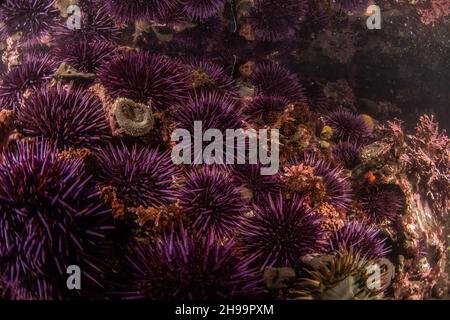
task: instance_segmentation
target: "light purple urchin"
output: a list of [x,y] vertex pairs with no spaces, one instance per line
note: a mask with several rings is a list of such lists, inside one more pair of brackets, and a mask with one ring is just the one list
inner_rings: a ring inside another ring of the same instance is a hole
[[58,156],[55,148],[39,139],[33,142],[19,142],[15,151],[5,151],[0,156],[0,231],[0,280],[3,297],[10,299],[65,299],[78,296],[80,292],[76,290],[69,290],[66,285],[67,274],[66,269],[71,265],[77,265],[81,268],[83,288],[82,293],[84,298],[95,297],[95,291],[103,285],[104,265],[101,260],[108,248],[107,237],[112,228],[111,213],[103,207],[97,189],[91,185],[92,179],[85,171],[82,160],[66,160]]
[[242,218],[244,213],[245,207],[240,191],[235,184],[230,174],[214,167],[205,167],[198,169],[194,169],[187,174],[186,181],[179,191],[178,197],[183,210],[192,222],[193,229],[201,236],[205,236],[211,233],[215,238],[219,240],[232,237]]
[[188,14],[191,19],[195,20],[202,21],[213,16],[217,15],[224,6],[226,0],[181,0],[183,5],[184,11]]
[[176,168],[173,164],[169,153],[147,148],[143,148],[139,149],[135,146],[131,147],[110,145],[97,151],[94,155],[96,167],[96,175],[99,182],[116,188],[118,197],[128,206],[137,207],[141,206],[146,207],[155,207],[169,204],[174,198],[175,187],[173,181],[178,172]]
[[355,143],[361,143],[371,136],[372,131],[368,125],[362,117],[358,114],[348,111],[342,110],[338,110],[333,112],[325,117],[325,123],[330,126],[333,130],[333,137],[340,141],[351,141]]
[[185,70],[180,62],[164,56],[151,54],[146,52],[126,52],[121,55],[115,57],[101,68],[98,73],[98,78],[109,94],[114,98],[128,98],[140,103],[149,104],[160,110],[164,110],[174,105],[182,104],[188,100],[188,84]]
[[28,98],[26,105],[20,106],[17,110],[17,127],[25,136],[34,137],[42,137],[53,143],[59,148],[64,149],[75,148],[91,148],[102,144],[110,138],[110,129],[100,100],[90,92],[82,89],[71,87],[66,88],[59,83],[55,86],[50,88],[42,88]]
[[319,252],[324,248],[323,233],[321,226],[321,219],[318,215],[314,215],[311,210],[306,207],[302,198],[295,195],[291,199],[287,199],[281,194],[273,197],[269,194],[264,200],[254,205],[253,210],[253,215],[247,216],[244,220],[239,230],[238,239],[242,247],[244,255],[251,256],[262,270],[269,266],[277,267],[294,267],[299,258],[306,254],[314,252]]
[[262,282],[259,273],[250,267],[250,261],[248,256],[240,256],[235,249],[234,241],[230,240],[223,244],[212,236],[199,238],[189,235],[183,228],[177,235],[173,231],[147,246],[138,245],[133,249],[133,253],[127,257],[127,263],[130,271],[131,285],[123,296],[128,299],[171,300],[206,300],[251,299],[261,297],[262,291]]
[[0,7],[0,19],[2,23],[0,27],[0,36],[4,39],[20,31],[22,35],[22,39],[28,42],[38,38],[48,33],[51,28],[56,24],[59,13],[57,9],[54,6],[54,0],[5,0]]
[[14,67],[9,71],[1,75],[0,88],[0,109],[16,109],[23,101],[25,95],[32,93],[51,80],[57,68],[57,64],[50,55],[40,55],[30,54],[25,57],[21,65]]
[[277,96],[285,98],[291,103],[302,102],[306,102],[305,91],[297,76],[289,71],[288,69],[272,62],[263,62],[256,65],[250,77],[250,82],[256,89],[257,95]]
[[256,39],[260,41],[276,42],[291,39],[295,36],[295,33],[299,23],[304,19],[308,12],[308,1],[304,0],[287,0],[283,1],[275,0],[255,0],[255,3],[250,12],[248,19]]
[[347,222],[345,225],[331,235],[329,239],[329,246],[328,250],[330,253],[338,251],[342,249],[360,254],[368,259],[376,259],[384,257],[390,252],[390,249],[386,243],[386,238],[382,236],[380,230],[376,228],[360,222]]

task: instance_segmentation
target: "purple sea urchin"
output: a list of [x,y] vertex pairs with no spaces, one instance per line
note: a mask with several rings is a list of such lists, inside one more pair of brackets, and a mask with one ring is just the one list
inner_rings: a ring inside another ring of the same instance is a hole
[[369,6],[369,0],[333,0],[332,2],[335,6],[338,9],[347,12],[351,11],[355,11],[365,9]]
[[223,97],[216,93],[211,93],[209,94],[201,94],[195,97],[192,97],[187,104],[179,107],[176,111],[175,119],[177,124],[177,128],[185,129],[194,134],[194,121],[202,121],[203,132],[209,129],[217,129],[224,133],[228,129],[239,129],[242,125],[241,115],[237,108],[235,100],[228,97]]
[[347,222],[344,226],[332,234],[329,239],[329,252],[335,252],[342,249],[360,254],[368,259],[376,259],[384,257],[390,250],[386,243],[386,239],[381,234],[379,229],[360,222]]
[[386,221],[394,221],[405,208],[405,195],[399,186],[394,184],[384,184],[380,185],[375,185],[371,186],[360,194],[359,199],[363,210],[367,215],[370,221],[376,223],[380,223]]
[[167,234],[155,243],[146,247],[140,246],[136,247],[133,254],[128,259],[128,265],[130,266],[133,286],[132,294],[127,293],[127,298],[161,300],[207,300],[230,299],[245,299],[258,297],[262,293],[261,286],[262,282],[258,277],[257,272],[249,267],[249,260],[238,255],[232,240],[228,241],[224,244],[210,236],[202,238],[194,238],[182,229],[180,234]]
[[324,187],[324,199],[321,199],[337,208],[347,210],[351,204],[353,192],[352,191],[351,184],[341,168],[337,167],[332,167],[331,164],[323,160],[316,159],[316,156],[308,154],[302,160],[298,159],[292,162],[292,166],[302,165],[312,169],[312,173],[314,176],[319,178]]
[[174,105],[187,101],[188,95],[188,87],[186,75],[184,68],[179,62],[164,56],[154,55],[144,52],[135,53],[133,52],[127,52],[122,55],[117,56],[101,68],[98,73],[98,77],[109,93],[114,98],[128,98],[140,103],[149,104],[158,109],[166,109]]
[[257,123],[261,122],[261,123],[269,125],[275,123],[278,118],[285,109],[290,102],[285,98],[276,96],[257,96],[246,106],[243,112],[247,120],[252,123],[256,122]]
[[0,7],[0,19],[3,23],[0,27],[0,33],[4,39],[20,31],[23,39],[29,41],[39,37],[48,32],[52,26],[57,22],[58,12],[53,6],[55,0],[6,0]]
[[298,25],[308,12],[308,2],[304,0],[287,0],[282,2],[275,0],[256,0],[254,6],[250,12],[248,19],[254,33],[256,40],[274,42],[292,38],[295,34]]
[[106,0],[106,8],[115,19],[120,22],[125,23],[130,23],[135,21],[139,19],[147,18],[149,13],[150,13],[151,7],[154,1],[150,0],[130,0],[126,1],[118,0]]
[[279,65],[272,62],[258,63],[250,76],[250,83],[255,86],[258,95],[277,96],[282,97],[292,102],[307,102],[304,93],[304,89],[297,76],[293,74],[287,69]]
[[101,255],[105,253],[105,238],[111,228],[110,211],[103,208],[97,191],[89,186],[91,179],[86,173],[81,160],[65,160],[58,157],[55,149],[45,142],[19,142],[16,152],[6,152],[1,155],[0,168],[0,229],[0,280],[7,298],[14,299],[61,299],[73,296],[75,291],[69,290],[66,285],[66,268],[70,265],[78,265],[81,269],[83,280],[83,296],[88,297],[92,285],[100,286],[102,281],[102,269],[99,260]]
[[202,21],[213,16],[217,15],[218,13],[223,7],[226,1],[227,0],[182,0],[183,7],[185,12],[194,20],[198,20]]
[[113,42],[117,40],[119,36],[119,30],[116,26],[114,21],[110,17],[109,13],[104,6],[94,5],[88,1],[85,3],[80,4],[82,14],[79,28],[68,28],[66,21],[56,27],[53,34],[56,39],[57,46],[65,46],[69,45],[73,42],[82,41],[100,41]]
[[325,119],[325,123],[330,126],[333,130],[333,137],[340,141],[348,141],[357,142],[361,143],[371,135],[371,130],[367,124],[361,116],[352,112],[347,111],[343,110],[338,110],[328,115]]
[[234,80],[230,76],[226,74],[222,67],[206,60],[196,59],[197,60],[190,61],[187,66],[188,80],[191,86],[197,94],[202,93],[215,92],[223,96],[227,96],[238,99],[239,95],[238,88]]
[[117,194],[124,203],[128,206],[137,207],[141,206],[146,207],[152,207],[169,204],[174,198],[174,194],[175,188],[173,184],[173,180],[177,173],[176,167],[174,166],[168,153],[162,153],[157,150],[146,148],[138,149],[135,145],[131,148],[124,146],[111,146],[98,150],[95,154],[95,160],[97,168],[97,178],[102,183],[116,188]]
[[93,41],[75,40],[68,43],[63,43],[58,46],[55,51],[56,54],[59,59],[67,63],[79,72],[90,73],[94,73],[105,63],[112,59],[116,51],[116,47],[111,43],[103,41]]
[[323,233],[321,229],[321,219],[305,206],[303,200],[296,196],[288,200],[280,194],[273,198],[270,194],[262,201],[253,207],[254,216],[245,217],[239,232],[239,238],[244,254],[254,257],[261,269],[269,266],[282,267],[293,267],[298,259],[303,255],[312,252],[320,251],[323,247]]
[[240,185],[246,189],[251,192],[251,199],[253,203],[258,203],[263,200],[264,196],[267,196],[267,194],[278,194],[281,186],[279,174],[271,175],[262,175],[261,172],[262,164],[246,164],[244,165],[238,165],[234,166],[233,173],[236,180]]
[[240,193],[229,173],[225,172],[213,167],[206,167],[199,169],[195,169],[188,173],[186,178],[186,182],[179,192],[180,203],[184,211],[191,220],[194,230],[200,235],[205,236],[211,233],[218,240],[231,237],[239,224],[244,212],[244,203]]
[[0,109],[16,109],[23,100],[24,96],[27,96],[36,90],[40,88],[43,84],[48,83],[52,78],[58,64],[48,55],[36,56],[30,56],[26,56],[22,64],[12,69],[1,76],[0,89]]
[[358,162],[358,157],[361,150],[361,146],[357,143],[353,143],[348,141],[341,141],[332,147],[332,151],[334,158],[344,165],[346,169],[351,169],[355,167]]
[[100,144],[109,139],[110,133],[109,126],[104,113],[102,104],[98,98],[87,91],[80,89],[76,89],[72,87],[66,88],[59,84],[51,88],[42,88],[28,99],[26,105],[18,108],[17,113],[17,124],[20,131],[27,136],[37,137],[41,136],[50,141],[62,149],[69,148],[91,148]]

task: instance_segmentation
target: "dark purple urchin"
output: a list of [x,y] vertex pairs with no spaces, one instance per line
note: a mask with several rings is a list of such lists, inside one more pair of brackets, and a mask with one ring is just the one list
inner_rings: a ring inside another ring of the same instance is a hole
[[183,5],[184,11],[188,14],[191,19],[196,20],[202,21],[213,16],[217,15],[224,6],[226,0],[181,0]]
[[175,118],[177,128],[189,130],[190,133],[194,133],[194,121],[201,121],[203,132],[209,129],[217,129],[224,133],[225,133],[227,129],[237,129],[242,127],[242,120],[241,115],[237,108],[235,100],[228,97],[224,97],[216,93],[211,93],[207,94],[201,94],[195,97],[191,97],[188,103],[179,107],[176,111]]
[[179,0],[129,0],[125,1],[121,0],[106,0],[106,7],[108,11],[118,22],[125,23],[132,23],[138,20],[153,20],[168,15],[172,9],[175,11],[180,2]]
[[386,239],[381,234],[379,229],[360,222],[347,222],[345,225],[331,235],[329,239],[329,252],[334,253],[341,249],[344,249],[348,251],[352,250],[353,253],[358,253],[368,259],[377,259],[386,256],[390,250],[386,243]]
[[194,169],[187,174],[185,185],[180,190],[178,196],[183,210],[192,222],[193,229],[201,236],[205,236],[211,233],[217,240],[232,237],[242,218],[245,207],[240,191],[235,184],[230,174],[213,167],[206,167],[199,169]]
[[232,98],[239,99],[239,94],[238,87],[234,80],[227,74],[221,66],[206,60],[196,59],[187,63],[187,74],[188,80],[191,86],[197,94],[202,93],[215,92],[220,95],[224,96],[228,96]]
[[133,52],[127,52],[122,55],[117,56],[101,68],[97,74],[101,82],[113,98],[128,98],[140,103],[149,104],[160,110],[166,109],[174,105],[186,102],[188,98],[188,84],[184,67],[177,61],[164,56],[156,55],[144,52],[135,53]]
[[258,63],[250,77],[251,84],[255,86],[258,95],[277,96],[285,98],[290,102],[306,102],[306,98],[304,94],[304,89],[297,76],[293,74],[286,68],[272,62]]
[[1,75],[0,90],[0,109],[16,109],[23,100],[24,96],[28,95],[50,81],[52,79],[57,67],[57,63],[48,55],[28,55],[22,64]]
[[174,198],[175,187],[173,181],[177,174],[177,168],[173,165],[169,152],[162,153],[157,150],[146,148],[138,149],[135,145],[131,148],[124,146],[110,146],[99,150],[94,154],[96,166],[96,171],[97,179],[103,184],[116,188],[117,195],[127,206],[136,207],[154,207],[169,204]]
[[322,178],[323,183],[325,188],[326,202],[337,208],[344,210],[348,210],[352,201],[353,193],[350,181],[346,176],[341,167],[334,167],[326,161],[317,159],[315,155],[306,155],[303,160],[296,160],[293,164],[303,163],[308,166],[313,168],[314,175]]
[[43,137],[53,143],[59,148],[63,149],[72,148],[91,148],[105,142],[110,136],[110,129],[103,108],[102,104],[98,98],[88,91],[77,88],[70,87],[66,88],[59,84],[51,88],[42,88],[39,90],[28,99],[26,105],[20,106],[17,111],[17,127],[25,136],[38,137]]
[[321,228],[321,220],[319,216],[313,214],[311,210],[307,208],[301,198],[294,196],[290,199],[285,198],[280,194],[273,198],[270,194],[262,201],[254,205],[253,209],[254,215],[245,217],[239,231],[238,239],[242,247],[243,253],[247,256],[254,258],[261,269],[271,266],[278,267],[294,267],[299,258],[307,253],[318,252],[322,250],[324,246],[323,239],[323,232]]
[[247,121],[251,123],[257,122],[258,123],[260,122],[264,124],[270,125],[276,122],[278,118],[285,109],[290,102],[285,98],[276,96],[263,96],[257,96],[244,108],[243,112]]
[[332,147],[332,151],[333,157],[341,163],[345,168],[350,169],[354,168],[358,164],[360,151],[361,151],[361,145],[357,143],[353,143],[348,141],[341,141]]
[[325,117],[325,124],[329,125],[333,130],[333,137],[340,141],[351,141],[355,143],[361,143],[365,141],[371,135],[372,131],[363,118],[358,114],[348,111],[343,110],[339,110],[332,113]]
[[406,203],[405,194],[399,186],[394,184],[383,184],[379,185],[374,185],[370,186],[360,193],[359,197],[359,201],[362,207],[362,209],[372,223],[381,223],[387,221],[393,221],[404,211]]
[[256,40],[274,42],[292,39],[294,36],[299,23],[304,19],[308,12],[308,4],[307,0],[288,0],[284,1],[274,0],[255,0],[255,3],[250,12],[248,19]]
[[43,35],[45,35],[56,22],[59,14],[54,5],[54,0],[6,0],[0,7],[0,19],[2,23],[0,27],[0,33],[2,38],[4,39],[18,32],[22,32],[22,39],[29,41],[36,39]]
[[106,8],[115,19],[120,22],[125,23],[131,23],[139,19],[147,18],[147,17],[151,10],[152,1],[146,0],[130,0],[126,1],[120,0],[106,0]]
[[182,229],[179,234],[167,234],[155,243],[145,246],[140,245],[135,247],[132,254],[127,258],[131,279],[131,286],[123,296],[128,299],[169,300],[206,300],[245,299],[258,298],[262,293],[262,282],[257,272],[249,267],[249,259],[238,255],[232,240],[228,241],[224,244],[210,236],[201,238],[194,238]]
[[[59,157],[55,149],[48,144],[39,140],[34,142],[19,142],[16,151],[5,152],[1,155],[0,170],[0,231],[0,281],[4,297],[8,299],[63,299],[79,295],[85,298],[93,297],[95,287],[100,287],[103,280],[103,264],[100,259],[107,251],[106,238],[111,228],[110,211],[103,208],[100,200],[98,191],[90,186],[91,178],[85,171],[81,160],[66,160]],[[71,265],[78,265],[82,273],[82,291],[69,290],[66,285],[67,274],[65,269]]]
[[254,203],[258,203],[263,200],[264,196],[267,196],[267,194],[278,194],[281,185],[280,180],[279,174],[271,175],[262,175],[260,169],[264,167],[260,164],[246,164],[244,165],[235,165],[233,171],[234,176],[238,184],[245,188],[249,190],[251,194],[251,201]]
[[75,40],[72,42],[61,44],[56,48],[55,53],[59,60],[64,61],[79,72],[90,73],[94,73],[105,63],[112,59],[116,52],[116,47],[109,42],[101,41],[93,41]]
[[[80,4],[81,14],[80,28],[69,28],[67,25],[67,21],[65,20],[54,29],[53,35],[56,40],[57,46],[69,45],[73,42],[82,41],[108,41],[113,42],[118,40],[119,36],[119,30],[114,21],[110,16],[109,11],[103,6],[91,3],[91,1],[87,1],[84,3]],[[123,1],[124,3],[129,1]]]
[[346,12],[367,9],[368,5],[369,7],[370,1],[368,0],[332,0],[333,5],[338,9]]

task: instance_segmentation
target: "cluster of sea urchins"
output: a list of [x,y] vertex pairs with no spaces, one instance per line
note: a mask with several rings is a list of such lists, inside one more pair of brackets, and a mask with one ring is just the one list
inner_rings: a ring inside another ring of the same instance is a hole
[[[1,130],[0,161],[0,299],[60,299],[109,297],[152,299],[216,299],[257,298],[264,292],[263,273],[266,268],[296,268],[300,259],[310,254],[328,254],[338,256],[342,250],[369,260],[385,257],[390,249],[378,225],[394,222],[404,209],[404,196],[399,186],[369,181],[362,191],[352,190],[362,180],[349,172],[359,165],[362,149],[374,138],[368,120],[351,110],[331,110],[321,87],[312,89],[303,77],[275,59],[292,46],[302,47],[290,39],[304,34],[313,20],[331,13],[307,0],[255,0],[245,4],[223,0],[79,0],[78,5],[82,13],[79,27],[70,28],[66,22],[68,11],[63,2],[48,0],[0,0],[0,37],[3,41],[0,83],[0,126]],[[261,170],[269,164],[263,161],[229,166],[197,162],[198,156],[189,154],[195,165],[174,163],[171,153],[175,145],[170,136],[176,128],[194,135],[198,120],[203,124],[201,134],[208,130],[271,128],[281,129],[286,154],[281,155],[280,171],[274,175],[263,175]],[[67,268],[72,265],[81,267],[83,290],[68,290],[66,284]],[[342,223],[333,231],[322,228],[329,218],[320,212],[322,206],[334,212]],[[338,11],[351,11],[368,1],[333,1]],[[14,130],[3,130],[4,115],[14,124]],[[317,190],[322,195],[311,200],[311,190]],[[317,125],[326,133],[326,138],[317,133]],[[301,116],[292,111],[303,110]],[[356,207],[361,216],[353,214]]]

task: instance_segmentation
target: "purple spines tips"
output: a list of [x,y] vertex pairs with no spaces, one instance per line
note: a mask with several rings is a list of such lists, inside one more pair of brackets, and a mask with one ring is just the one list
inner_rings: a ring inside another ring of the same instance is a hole
[[72,40],[74,41],[60,43],[55,50],[56,55],[58,59],[65,62],[79,72],[94,73],[104,64],[111,60],[114,56],[116,52],[116,47],[109,42],[100,41]]
[[127,52],[122,55],[117,56],[101,68],[98,73],[99,79],[110,95],[114,98],[128,98],[140,103],[150,104],[157,109],[162,110],[169,108],[174,105],[186,102],[188,97],[188,87],[185,69],[178,61],[164,56],[156,55],[144,52]]
[[239,235],[238,239],[245,255],[252,256],[262,269],[269,266],[280,267],[294,267],[299,258],[304,255],[313,252],[318,252],[322,250],[324,246],[323,237],[323,232],[321,228],[321,220],[319,216],[313,214],[311,210],[306,207],[303,200],[297,196],[287,199],[280,194],[276,196],[269,195],[262,201],[254,205],[253,210],[253,215],[246,216],[239,231]]
[[224,6],[226,0],[181,0],[182,2],[184,11],[186,12],[191,19],[196,20],[202,21],[213,16],[217,15]]
[[44,55],[30,54],[25,57],[24,61],[21,65],[16,67],[5,73],[1,76],[0,91],[0,109],[15,109],[22,103],[25,96],[31,93],[39,88],[43,85],[50,82],[57,67],[57,63],[48,55]]
[[226,74],[223,68],[219,65],[206,60],[196,59],[195,60],[189,61],[187,65],[187,70],[189,82],[191,86],[197,94],[204,93],[210,93],[214,92],[223,96],[228,96],[231,98],[239,99],[239,93],[237,85],[230,75]]
[[77,295],[76,291],[69,290],[66,285],[66,268],[71,265],[77,265],[81,268],[83,283],[83,297],[90,297],[91,289],[102,286],[103,268],[100,259],[108,247],[106,240],[111,229],[110,210],[105,210],[101,203],[97,189],[91,187],[91,177],[86,173],[81,160],[64,160],[57,155],[55,148],[40,140],[33,142],[19,142],[16,151],[6,151],[1,155],[0,170],[0,231],[0,281],[9,299],[63,299]]
[[379,229],[360,222],[347,222],[345,225],[331,235],[329,239],[329,252],[335,252],[341,249],[344,249],[348,251],[352,250],[353,253],[359,253],[369,259],[376,259],[384,257],[389,253],[390,249],[386,243],[386,239],[381,234]]
[[272,62],[264,62],[256,65],[255,68],[250,77],[250,81],[253,86],[255,86],[257,94],[260,95],[277,96],[282,97],[293,103],[296,102],[306,102],[305,91],[297,76],[284,67]]
[[272,124],[277,117],[282,113],[289,104],[289,100],[285,98],[277,96],[266,96],[262,95],[256,97],[247,105],[243,111],[247,121],[251,122],[260,121],[267,124]]
[[219,129],[223,134],[228,129],[239,129],[242,125],[242,118],[240,113],[238,110],[235,100],[228,97],[224,97],[216,93],[209,93],[205,94],[201,94],[195,97],[190,98],[189,102],[185,105],[181,105],[176,111],[175,120],[178,128],[185,129],[192,133],[194,132],[194,121],[202,121],[202,126],[203,130],[212,129]]
[[250,261],[247,256],[239,256],[232,239],[224,244],[210,236],[199,238],[192,236],[182,229],[178,234],[170,233],[148,246],[139,245],[135,247],[132,254],[128,258],[128,265],[131,271],[131,278],[132,286],[123,296],[128,299],[175,300],[207,300],[248,299],[260,297],[262,292],[260,274],[250,267]]
[[256,0],[254,6],[251,10],[248,19],[256,39],[260,41],[276,42],[293,38],[299,25],[308,13],[308,1],[304,0],[288,0],[284,1],[270,0]]
[[200,169],[195,169],[187,174],[186,181],[179,192],[178,198],[183,209],[192,222],[193,229],[200,235],[205,236],[211,233],[217,240],[232,237],[242,218],[245,208],[243,200],[240,192],[229,173],[225,172],[213,167],[205,167]]
[[381,223],[387,221],[393,221],[404,211],[406,201],[404,193],[398,185],[392,184],[383,184],[379,185],[374,185],[370,186],[360,194],[359,200],[362,207],[362,209],[369,219],[371,221],[375,223]]
[[101,183],[111,185],[117,189],[117,194],[124,203],[128,206],[139,207],[137,206],[154,207],[169,204],[174,198],[175,188],[173,182],[177,175],[177,169],[173,164],[169,153],[147,148],[143,148],[139,149],[135,146],[131,147],[110,145],[99,150],[94,154],[97,168],[96,172],[98,179]]
[[333,167],[329,162],[322,160],[311,154],[307,154],[303,160],[297,160],[293,163],[298,163],[302,162],[308,166],[313,168],[314,174],[316,176],[322,177],[326,192],[326,201],[337,208],[345,210],[349,209],[353,195],[352,187],[348,178],[344,173],[343,169],[339,167]]
[[5,0],[0,7],[0,17],[2,24],[0,27],[0,36],[4,39],[17,33],[20,31],[22,39],[28,42],[32,41],[48,33],[52,27],[56,24],[59,13],[57,9],[54,6],[54,0]]
[[104,143],[110,136],[110,129],[103,108],[102,104],[98,98],[88,91],[82,89],[71,87],[66,88],[59,84],[50,88],[42,88],[28,99],[26,105],[20,107],[17,111],[17,124],[20,131],[27,136],[37,137],[41,136],[50,141],[62,149],[73,148],[91,148]]
[[368,125],[362,117],[358,114],[348,111],[342,110],[338,110],[328,115],[325,119],[325,123],[330,126],[333,130],[333,137],[340,141],[349,141],[361,143],[365,141],[368,137],[369,138],[372,132]]
[[262,175],[261,172],[263,165],[259,164],[246,164],[244,165],[235,165],[233,169],[233,173],[234,177],[238,184],[245,188],[249,189],[251,193],[251,200],[255,203],[259,203],[268,194],[278,194],[280,189],[280,174],[270,175]]

